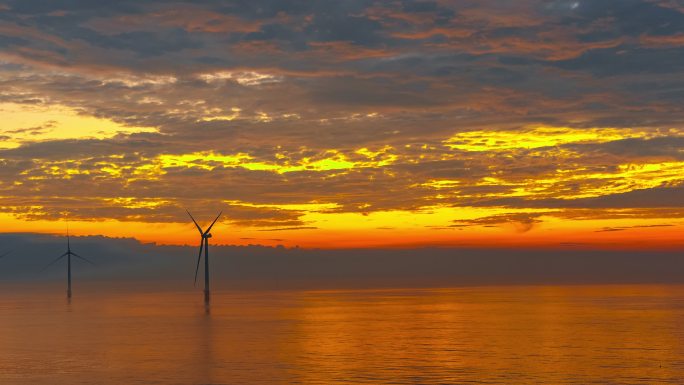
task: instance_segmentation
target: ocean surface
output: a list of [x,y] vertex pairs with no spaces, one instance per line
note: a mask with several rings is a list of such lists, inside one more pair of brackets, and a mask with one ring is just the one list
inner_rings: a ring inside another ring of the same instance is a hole
[[54,384],[501,384],[684,384],[684,286],[530,286],[371,290],[215,291],[210,312],[205,311],[200,290],[178,291],[83,288],[75,285],[73,301],[67,303],[62,289],[2,287],[0,298],[0,384]]

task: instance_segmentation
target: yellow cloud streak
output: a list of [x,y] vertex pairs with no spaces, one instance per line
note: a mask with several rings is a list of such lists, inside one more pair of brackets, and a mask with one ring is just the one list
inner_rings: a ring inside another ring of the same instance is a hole
[[97,162],[87,168],[81,168],[89,159],[59,161],[43,162],[37,164],[37,169],[32,169],[21,172],[21,175],[25,175],[25,180],[42,180],[54,178],[66,179],[70,179],[74,176],[81,175],[88,175],[95,179],[125,179],[126,183],[141,179],[150,180],[156,180],[164,173],[159,164],[146,164],[138,165],[122,164],[116,163],[121,156],[115,155],[109,157],[109,160]]
[[319,159],[309,157],[305,157],[298,161],[294,161],[284,154],[275,154],[282,163],[256,161],[251,155],[244,153],[229,154],[225,155],[212,152],[200,152],[188,154],[170,154],[160,155],[155,161],[163,168],[179,167],[192,168],[199,168],[211,171],[217,167],[240,167],[248,170],[259,171],[272,171],[280,174],[303,171],[319,171],[346,170],[367,167],[382,167],[394,162],[399,157],[389,153],[391,147],[387,146],[377,151],[373,151],[363,148],[355,151],[356,154],[364,156],[365,160],[352,160],[348,155],[336,150],[329,150],[324,152]]
[[[684,162],[663,162],[659,163],[627,164],[618,165],[613,172],[589,172],[585,169],[578,169],[558,170],[554,178],[528,179],[510,182],[504,179],[492,177],[485,177],[474,185],[478,186],[497,186],[510,187],[509,191],[480,194],[476,197],[527,197],[569,199],[567,200],[595,197],[657,187],[675,183],[681,181],[684,174]],[[433,181],[422,185],[438,189],[458,187],[453,181]],[[574,186],[569,193],[564,190],[565,185]],[[462,197],[473,197],[473,195],[463,194]]]
[[153,209],[171,203],[171,201],[162,199],[152,198],[121,197],[116,198],[103,198],[102,200],[108,204],[114,206],[132,209],[144,208],[147,209]]
[[[258,161],[252,156],[246,153],[224,154],[212,152],[200,152],[185,154],[163,154],[153,158],[141,158],[138,163],[124,164],[119,163],[121,155],[114,155],[105,160],[99,161],[87,168],[82,167],[88,159],[45,162],[37,163],[37,169],[27,170],[21,173],[28,180],[42,180],[54,178],[70,179],[77,175],[90,175],[93,179],[102,178],[123,179],[126,184],[138,180],[158,180],[166,173],[166,169],[173,168],[197,168],[210,171],[218,167],[238,167],[254,171],[267,171],[283,174],[292,172],[311,171],[317,172],[326,171],[345,171],[358,168],[381,167],[391,164],[397,160],[398,156],[391,153],[392,147],[386,146],[374,151],[364,148],[354,151],[351,155],[346,155],[336,150],[328,150],[316,158],[308,157],[295,161],[285,154],[277,153],[276,157],[281,163]],[[354,159],[349,158],[353,155]]]
[[[556,180],[543,180],[535,181],[541,185],[547,185],[552,186],[560,181],[567,182],[578,182],[583,181],[587,187],[581,188],[579,192],[569,194],[563,193],[555,194],[557,198],[568,199],[586,198],[628,192],[633,190],[659,187],[681,181],[684,174],[684,162],[662,162],[660,163],[625,164],[618,165],[615,172],[589,173],[583,173],[579,170],[566,170],[561,173],[562,177]],[[530,191],[530,194],[537,194],[544,190]]]
[[3,120],[0,130],[0,136],[9,136],[0,142],[0,148],[14,148],[28,141],[36,141],[66,139],[78,139],[91,138],[100,139],[112,137],[120,133],[156,132],[156,128],[127,126],[108,119],[91,116],[80,113],[75,109],[61,105],[29,105],[13,103],[0,103],[0,114]]
[[298,211],[319,212],[323,211],[324,212],[336,209],[340,206],[335,203],[321,203],[315,202],[296,204],[258,204],[249,202],[232,200],[227,200],[223,202],[230,205],[243,206],[257,208],[264,208],[284,210]]
[[606,128],[593,128],[581,129],[566,127],[558,127],[538,126],[525,128],[519,130],[501,131],[481,130],[464,132],[456,134],[444,141],[445,145],[453,149],[476,152],[489,151],[498,151],[518,149],[530,149],[555,146],[572,143],[600,143],[629,138],[645,138],[655,135],[644,131],[628,129]]
[[[615,165],[606,165],[606,171],[598,172],[582,165],[575,165],[570,168],[559,167],[553,175],[545,175],[534,178],[516,179],[507,178],[504,172],[493,173],[469,185],[478,186],[499,186],[498,192],[469,194],[460,191],[464,185],[462,181],[446,179],[433,179],[419,185],[440,191],[442,197],[446,189],[463,197],[520,197],[572,199],[593,197],[667,185],[680,181],[684,170],[684,162],[670,161],[671,162],[630,163]],[[682,136],[682,131],[677,129],[643,130],[608,128],[591,128],[583,129],[564,127],[535,126],[523,128],[519,130],[495,131],[482,130],[459,133],[454,135],[443,142],[449,148],[472,152],[490,152],[503,156],[516,150],[552,147],[567,144],[603,143],[630,138],[648,139],[665,136]],[[581,155],[567,149],[555,148],[553,154],[556,159],[574,159]],[[545,156],[541,151],[533,156]]]

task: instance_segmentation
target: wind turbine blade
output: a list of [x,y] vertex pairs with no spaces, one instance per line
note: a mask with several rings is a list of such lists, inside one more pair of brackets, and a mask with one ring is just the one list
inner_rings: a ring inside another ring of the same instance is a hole
[[213,226],[219,218],[221,216],[222,212],[222,210],[215,219],[208,228],[204,234],[208,234]]
[[201,242],[201,244],[198,255],[196,270],[194,282],[195,287],[196,286],[198,273],[199,268],[200,264],[201,257],[204,245],[204,239],[202,239]]
[[89,263],[94,266],[96,266],[96,264],[89,260],[73,252],[71,252],[71,254],[80,259]]
[[60,260],[68,254],[68,252],[66,252],[60,256],[44,267],[41,271],[47,270],[46,269],[54,264],[58,261]]
[[0,259],[10,254],[12,252],[10,251],[6,252],[4,254],[0,255]]
[[204,233],[201,228],[186,208],[186,211],[190,217],[200,233],[201,234],[203,234]]

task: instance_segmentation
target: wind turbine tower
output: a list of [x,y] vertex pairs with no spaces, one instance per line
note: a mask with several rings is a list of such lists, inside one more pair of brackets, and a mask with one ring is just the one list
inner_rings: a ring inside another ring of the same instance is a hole
[[71,251],[70,246],[70,241],[69,232],[67,226],[67,251],[63,254],[54,260],[43,269],[44,270],[51,266],[63,258],[67,256],[67,298],[71,300],[72,294],[72,285],[71,262],[71,258],[72,256],[94,265],[94,263],[87,259]]
[[195,276],[195,286],[197,282],[197,277],[203,250],[204,250],[204,274],[205,278],[204,287],[204,298],[205,306],[209,306],[210,300],[210,289],[209,266],[209,238],[213,237],[210,231],[222,213],[221,211],[207,229],[206,232],[201,228],[190,213],[186,210],[199,232],[201,237]]

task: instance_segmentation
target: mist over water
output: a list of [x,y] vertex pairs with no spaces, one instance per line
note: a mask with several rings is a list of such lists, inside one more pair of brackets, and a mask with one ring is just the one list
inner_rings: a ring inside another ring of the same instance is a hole
[[68,303],[60,286],[3,285],[0,307],[0,383],[5,384],[357,384],[571,384],[610,383],[631,384],[680,383],[684,380],[684,285],[503,286],[426,289],[355,289],[345,290],[215,291],[210,314],[205,313],[200,290],[159,290],[149,287],[145,290],[90,284],[75,285],[73,301]]
[[[310,288],[315,289],[401,287],[446,287],[470,285],[535,284],[619,284],[623,283],[684,284],[684,262],[678,250],[649,251],[595,250],[574,249],[554,250],[439,248],[401,249],[295,249],[255,246],[241,247],[211,245],[211,264],[212,288],[234,289],[253,288],[257,289]],[[136,240],[101,237],[71,237],[72,251],[93,261],[96,267],[76,259],[73,266],[74,282],[94,281],[120,287],[147,283],[163,289],[167,287],[183,287],[192,282],[197,259],[197,246],[167,246],[141,243]],[[66,250],[66,237],[40,234],[0,234],[0,250],[13,251],[0,262],[0,282],[64,282],[66,274],[66,264],[60,262],[45,270],[41,270]]]

